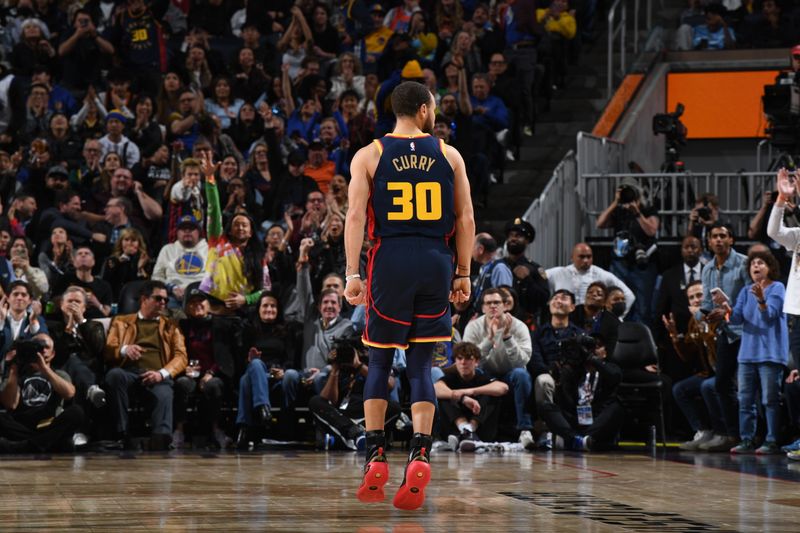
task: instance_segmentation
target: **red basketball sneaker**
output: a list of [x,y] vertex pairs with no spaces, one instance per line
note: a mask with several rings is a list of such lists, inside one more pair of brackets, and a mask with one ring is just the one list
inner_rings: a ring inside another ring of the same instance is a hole
[[364,467],[364,474],[362,483],[357,492],[357,498],[361,501],[367,503],[380,502],[385,499],[384,486],[387,482],[389,478],[389,466],[382,447],[378,447]]
[[404,510],[415,510],[423,505],[425,498],[425,489],[431,478],[431,471],[427,449],[423,446],[415,456],[407,463],[403,482],[393,500],[393,504],[396,508]]

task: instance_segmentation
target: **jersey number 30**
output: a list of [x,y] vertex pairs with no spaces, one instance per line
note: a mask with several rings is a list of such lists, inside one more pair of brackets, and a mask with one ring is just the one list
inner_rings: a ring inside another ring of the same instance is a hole
[[440,182],[419,182],[414,185],[408,182],[388,182],[387,190],[401,192],[398,196],[393,196],[393,205],[399,207],[399,211],[389,212],[387,218],[391,221],[403,221],[412,220],[416,214],[416,220],[427,221],[440,220],[442,216],[442,196]]

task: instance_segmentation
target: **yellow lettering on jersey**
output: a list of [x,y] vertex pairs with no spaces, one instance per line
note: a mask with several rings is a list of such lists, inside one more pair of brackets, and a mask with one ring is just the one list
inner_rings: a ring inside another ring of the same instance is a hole
[[387,185],[387,190],[392,191],[400,191],[400,196],[393,197],[393,205],[400,207],[400,211],[389,212],[387,215],[388,220],[401,221],[410,220],[414,212],[414,207],[412,202],[413,196],[413,191],[412,184],[407,182],[389,182]]
[[405,155],[392,159],[392,163],[395,169],[399,172],[406,170],[418,170],[426,172],[430,172],[437,159],[424,156],[418,156],[413,154],[411,155]]
[[411,220],[416,214],[416,219],[422,221],[441,220],[443,211],[441,185],[437,182],[419,182],[414,186],[408,182],[387,182],[387,191],[400,191],[400,195],[392,198],[393,205],[400,207],[400,210],[387,213],[387,219],[391,221],[404,221]]
[[148,40],[148,33],[146,28],[140,28],[142,29],[137,29],[133,31],[131,38],[132,42],[140,42]]

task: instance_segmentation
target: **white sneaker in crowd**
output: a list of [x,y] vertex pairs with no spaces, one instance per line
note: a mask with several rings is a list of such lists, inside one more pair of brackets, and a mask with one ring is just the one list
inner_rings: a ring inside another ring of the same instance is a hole
[[680,450],[687,451],[698,451],[701,445],[711,440],[714,436],[713,431],[709,430],[699,430],[694,434],[693,440],[682,443],[679,447]]

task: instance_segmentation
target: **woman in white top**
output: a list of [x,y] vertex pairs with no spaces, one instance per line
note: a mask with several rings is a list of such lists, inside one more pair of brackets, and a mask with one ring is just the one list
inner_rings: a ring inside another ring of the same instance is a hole
[[[793,326],[790,336],[790,347],[795,359],[795,366],[800,366],[800,307],[800,228],[789,228],[784,226],[784,212],[789,202],[796,204],[795,196],[797,183],[800,176],[796,171],[793,176],[784,168],[778,172],[778,187],[779,195],[772,209],[767,228],[767,233],[770,238],[793,252],[791,265],[787,283],[783,309]],[[786,396],[793,422],[800,418],[800,407],[796,398],[800,395],[800,373],[797,369],[793,369],[787,378]],[[793,443],[783,448],[789,455],[789,459],[800,460],[800,438]]]

